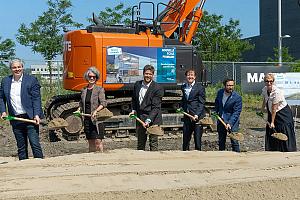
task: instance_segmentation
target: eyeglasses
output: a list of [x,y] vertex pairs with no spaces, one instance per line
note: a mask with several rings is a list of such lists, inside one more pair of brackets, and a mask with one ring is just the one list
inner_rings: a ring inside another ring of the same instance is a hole
[[275,81],[271,80],[266,80],[265,83],[273,83]]
[[88,78],[90,79],[94,78],[92,79],[96,79],[96,76],[90,76],[89,74]]
[[14,66],[10,68],[14,70],[15,69],[20,69],[24,67],[21,66]]

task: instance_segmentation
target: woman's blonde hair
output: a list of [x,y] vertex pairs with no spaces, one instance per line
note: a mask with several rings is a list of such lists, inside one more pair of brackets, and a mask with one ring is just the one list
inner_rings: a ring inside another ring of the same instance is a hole
[[269,73],[265,75],[264,80],[265,81],[268,79],[273,79],[271,80],[275,81],[275,75],[273,73]]

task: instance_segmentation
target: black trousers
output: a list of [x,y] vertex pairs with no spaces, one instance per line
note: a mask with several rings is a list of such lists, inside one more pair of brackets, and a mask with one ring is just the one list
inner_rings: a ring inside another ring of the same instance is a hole
[[[224,151],[226,149],[226,145],[227,131],[224,126],[224,125],[219,122],[218,121],[217,128],[219,140],[218,143],[219,145],[219,149],[220,151]],[[231,143],[232,151],[239,152],[240,152],[240,146],[238,141],[236,140],[230,139]]]
[[201,140],[203,132],[203,129],[201,125],[195,124],[197,123],[188,118],[184,118],[183,133],[183,143],[182,147],[183,151],[188,151],[190,148],[190,142],[192,134],[193,132],[194,134],[195,151],[196,150],[201,150]]

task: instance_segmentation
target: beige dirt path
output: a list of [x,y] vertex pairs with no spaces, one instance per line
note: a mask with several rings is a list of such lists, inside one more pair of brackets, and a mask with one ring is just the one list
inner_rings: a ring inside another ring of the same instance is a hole
[[222,152],[201,152],[193,151],[189,152],[175,151],[147,152],[128,149],[122,149],[101,153],[89,153],[39,159],[31,159],[17,162],[15,158],[7,157],[0,157],[0,199],[106,199],[141,199],[145,200],[164,199],[258,199],[300,199],[300,152],[291,153],[271,152],[254,152],[246,153]]

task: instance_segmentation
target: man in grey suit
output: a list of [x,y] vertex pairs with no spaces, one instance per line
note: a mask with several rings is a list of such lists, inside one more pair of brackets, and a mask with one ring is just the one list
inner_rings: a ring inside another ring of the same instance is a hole
[[[134,86],[132,100],[132,112],[128,115],[136,114],[138,118],[140,118],[144,123],[143,125],[137,122],[136,127],[136,131],[138,139],[137,150],[145,150],[145,147],[147,139],[146,128],[152,125],[160,125],[162,121],[161,105],[162,101],[163,93],[163,89],[153,80],[154,74],[154,67],[150,65],[146,65],[143,70],[143,80],[136,82]],[[150,151],[158,151],[158,135],[149,135],[149,139]]]
[[19,160],[28,159],[28,138],[32,149],[33,155],[36,158],[43,158],[43,154],[39,139],[39,125],[40,121],[43,116],[41,104],[40,85],[38,81],[34,76],[25,74],[24,72],[24,66],[23,62],[19,59],[15,59],[10,62],[10,67],[12,75],[6,77],[2,79],[0,90],[0,108],[1,118],[7,117],[6,106],[7,106],[9,114],[13,116],[22,118],[31,119],[35,120],[35,124],[26,122],[18,121],[10,121],[17,143]]
[[181,107],[185,112],[190,114],[193,118],[184,115],[183,122],[184,122],[183,129],[183,143],[182,147],[183,151],[188,151],[190,148],[190,141],[193,132],[194,134],[195,150],[201,150],[201,141],[203,129],[202,126],[196,123],[199,119],[203,118],[205,114],[204,106],[205,102],[205,91],[204,87],[202,87],[201,83],[196,83],[196,72],[193,68],[185,72],[187,82],[181,86],[182,91],[183,95],[181,103]]

